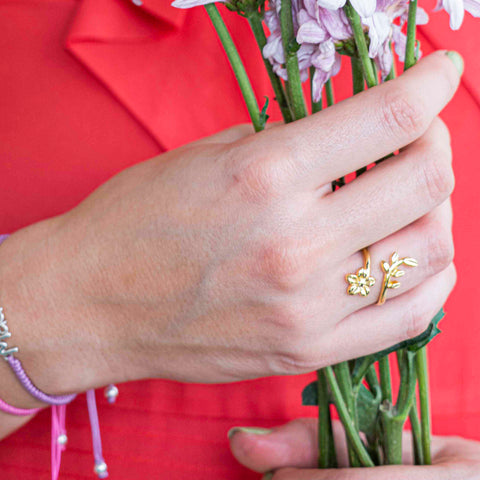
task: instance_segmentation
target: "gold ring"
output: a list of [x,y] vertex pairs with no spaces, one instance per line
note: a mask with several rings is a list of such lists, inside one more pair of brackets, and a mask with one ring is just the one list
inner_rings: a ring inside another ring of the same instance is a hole
[[370,288],[374,285],[376,280],[370,274],[371,263],[370,256],[368,249],[365,247],[362,251],[364,256],[364,267],[359,269],[356,274],[348,274],[345,278],[349,285],[347,288],[347,293],[350,295],[354,295],[359,294],[362,296],[367,296],[370,292]]
[[381,261],[381,267],[384,273],[383,286],[378,300],[376,305],[383,305],[385,302],[388,289],[395,289],[400,287],[400,282],[393,279],[402,277],[406,271],[398,269],[402,264],[410,267],[414,267],[418,266],[418,261],[411,257],[399,258],[398,252],[394,252],[391,256],[390,264],[385,261]]

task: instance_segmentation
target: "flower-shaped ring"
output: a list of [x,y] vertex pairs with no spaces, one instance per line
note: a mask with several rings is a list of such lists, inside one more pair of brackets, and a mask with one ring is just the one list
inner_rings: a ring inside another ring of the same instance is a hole
[[370,293],[370,289],[375,283],[375,278],[370,275],[371,261],[369,252],[367,248],[365,248],[362,250],[364,257],[364,267],[360,268],[356,274],[348,274],[345,278],[349,285],[347,288],[347,293],[350,295],[354,295],[359,294],[362,296],[366,296]]

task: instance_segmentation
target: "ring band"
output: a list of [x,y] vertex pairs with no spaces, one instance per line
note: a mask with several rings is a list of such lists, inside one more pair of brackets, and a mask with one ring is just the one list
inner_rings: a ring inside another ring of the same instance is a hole
[[400,258],[397,252],[394,252],[391,256],[390,263],[383,261],[381,263],[381,267],[384,273],[383,286],[378,300],[376,305],[383,305],[386,300],[386,296],[389,289],[395,289],[400,287],[400,282],[393,279],[402,277],[406,271],[398,269],[402,264],[411,267],[415,267],[419,265],[416,259],[410,257]]
[[371,263],[370,254],[367,248],[365,248],[362,250],[364,258],[364,266],[358,270],[356,274],[347,274],[345,278],[349,285],[347,288],[347,293],[350,295],[354,295],[359,294],[362,296],[366,296],[370,293],[370,289],[376,282],[375,278],[370,275]]

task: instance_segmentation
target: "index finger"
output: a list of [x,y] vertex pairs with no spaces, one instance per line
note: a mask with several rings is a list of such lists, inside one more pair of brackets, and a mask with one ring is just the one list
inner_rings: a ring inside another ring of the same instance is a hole
[[[460,56],[454,52],[438,51],[426,57],[398,78],[363,92],[309,117],[257,135],[260,142],[276,146],[281,154],[278,167],[292,170],[289,178],[315,188],[367,165],[395,151],[421,137],[431,123],[453,96],[458,86],[463,64]],[[458,60],[450,59],[456,55]]]

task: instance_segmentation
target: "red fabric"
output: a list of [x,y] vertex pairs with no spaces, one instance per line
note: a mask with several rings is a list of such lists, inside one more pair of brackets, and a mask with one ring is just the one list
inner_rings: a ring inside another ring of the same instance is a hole
[[[98,185],[123,168],[181,144],[248,119],[232,73],[203,8],[183,12],[169,8],[169,0],[145,0],[142,8],[123,0],[0,0],[0,84],[1,88],[0,145],[0,232],[8,232],[73,207]],[[164,381],[144,381],[121,386],[118,403],[111,407],[101,398],[99,407],[105,454],[112,480],[147,478],[177,480],[191,479],[244,480],[259,478],[236,464],[227,447],[226,432],[233,425],[271,426],[301,415],[315,415],[315,409],[300,406],[300,392],[310,376],[283,378],[272,378],[230,385],[188,385]],[[480,68],[476,48],[480,40],[479,24],[468,17],[461,32],[450,33],[445,13],[438,13],[421,33],[423,51],[454,47],[466,58],[466,72],[458,94],[443,116],[452,129],[457,179],[454,198],[458,285],[446,308],[448,315],[443,324],[444,333],[430,347],[434,430],[438,433],[456,433],[480,439],[480,385],[477,379],[479,325],[477,285],[480,202],[480,174],[478,153],[480,149]],[[0,468],[3,480],[49,480],[49,415],[46,411],[21,430],[0,444]],[[81,395],[69,408],[67,418],[69,444],[63,460],[61,479],[93,479],[91,444],[85,400]],[[224,15],[251,74],[260,103],[265,95],[272,96],[258,51],[245,22],[231,13]],[[339,99],[350,94],[348,78],[335,80]],[[275,119],[279,115],[275,105],[270,112]]]

